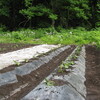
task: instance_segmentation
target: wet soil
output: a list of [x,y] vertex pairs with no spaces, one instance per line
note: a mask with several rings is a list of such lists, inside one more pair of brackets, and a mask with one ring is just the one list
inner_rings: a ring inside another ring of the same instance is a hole
[[35,46],[37,45],[35,44],[25,44],[19,43],[21,44],[17,43],[0,43],[0,54],[9,52],[21,49],[30,47]]
[[17,76],[18,82],[16,83],[11,84],[3,86],[0,87],[0,98],[1,96],[5,98],[4,100],[19,100],[28,93],[34,88],[43,80],[52,72],[54,71],[54,69],[58,67],[62,62],[63,61],[67,58],[65,57],[68,57],[74,49],[76,47],[74,46],[70,47],[72,48],[67,49],[55,57],[47,63],[41,66],[36,70],[27,75],[25,75],[21,77],[22,76]]
[[86,46],[86,81],[87,95],[86,100],[100,100],[100,50],[97,50],[95,46],[88,46],[90,45]]

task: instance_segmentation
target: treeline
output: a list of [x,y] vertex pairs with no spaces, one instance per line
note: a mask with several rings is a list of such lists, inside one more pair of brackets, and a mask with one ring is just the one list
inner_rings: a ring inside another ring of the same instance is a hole
[[8,29],[12,30],[22,27],[20,28],[25,28],[32,27],[30,28],[47,27],[60,27],[58,26],[65,28],[76,27],[78,26],[92,28],[99,27],[100,25],[100,1],[98,0],[0,0],[0,27],[4,27],[4,26],[8,27]]

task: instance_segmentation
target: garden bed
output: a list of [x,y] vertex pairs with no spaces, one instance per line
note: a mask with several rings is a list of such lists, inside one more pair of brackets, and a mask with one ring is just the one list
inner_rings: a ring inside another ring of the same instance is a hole
[[[33,68],[30,65],[33,64],[33,65],[35,64],[33,63],[29,64],[29,65],[29,66],[25,66],[23,67],[22,65],[22,68],[23,70],[20,69],[21,67],[17,67],[17,69],[8,73],[6,74],[10,74],[9,73],[12,74],[13,78],[12,76],[12,80],[9,80],[13,82],[9,83],[8,81],[8,84],[1,85],[0,88],[0,100],[20,100],[20,98],[22,98],[24,96],[30,91],[34,88],[47,76],[60,64],[61,64],[62,61],[65,60],[66,57],[74,50],[75,46],[66,46],[61,48],[60,48],[55,51],[56,52],[52,51],[54,52],[50,54],[52,56],[46,56],[48,57],[52,57],[53,55],[53,58],[49,61],[44,60],[45,64],[44,64],[39,67],[38,67],[32,71],[30,71],[25,67]],[[40,56],[41,60],[45,59],[46,58],[41,58]],[[28,73],[27,73],[27,69],[30,72]],[[37,66],[39,65],[35,65],[36,67]],[[26,70],[26,73],[23,72],[25,72]],[[36,63],[38,64],[38,62]],[[15,74],[15,78],[14,76]],[[17,81],[16,79],[17,77]]]
[[18,66],[13,66],[13,69],[6,68],[1,70],[0,73],[0,100],[38,100],[36,99],[43,100],[100,100],[100,50],[99,50],[94,46],[88,45],[81,47],[77,47],[73,45],[68,45],[70,46],[64,46],[60,47],[42,55],[38,56],[37,58],[31,59],[26,63],[24,61],[23,64]]
[[[67,59],[66,57],[66,60],[57,68],[44,80],[34,89],[23,98],[20,100],[37,100],[35,99],[40,100],[85,100],[86,94],[86,88],[84,83],[85,81],[85,49],[83,46],[82,49],[83,50],[76,48],[76,51],[75,49]],[[59,67],[60,69],[62,65],[65,70],[61,71],[59,71]],[[76,63],[71,63],[73,61]],[[69,73],[66,72],[69,71]],[[77,57],[75,56],[77,55]],[[73,59],[74,57],[74,61]],[[75,58],[76,57],[76,60]]]

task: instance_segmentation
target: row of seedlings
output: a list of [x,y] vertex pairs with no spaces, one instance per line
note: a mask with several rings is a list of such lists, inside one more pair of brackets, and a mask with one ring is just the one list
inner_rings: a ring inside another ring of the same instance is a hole
[[[77,69],[79,70],[80,69],[80,72],[84,70],[85,69],[85,47],[77,46],[76,48],[66,60],[62,62],[62,64],[56,69],[55,69],[53,73],[52,73],[34,89],[24,97],[20,100],[33,100],[31,99],[38,100],[85,100],[86,93],[86,89],[84,85],[84,80],[85,82],[84,75],[83,73],[82,75],[76,71],[75,73],[75,70]],[[81,64],[79,63],[84,62]],[[78,59],[82,58],[81,59],[81,60]],[[84,60],[84,61],[80,61],[83,60]],[[79,66],[80,68],[78,68]],[[76,64],[76,67],[75,66]],[[83,66],[80,66],[81,65]]]

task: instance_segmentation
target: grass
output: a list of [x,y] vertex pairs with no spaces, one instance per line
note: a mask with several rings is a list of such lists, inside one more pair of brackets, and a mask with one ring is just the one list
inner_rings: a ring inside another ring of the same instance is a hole
[[0,35],[0,43],[25,43],[40,44],[45,44],[43,43],[47,44],[45,43],[50,44],[77,44],[75,45],[90,44],[97,45],[98,49],[100,46],[100,28],[94,30],[88,31],[83,28],[71,29],[67,30],[63,29],[60,29],[57,31],[52,32],[51,29],[51,28],[40,28],[36,30],[26,29],[21,29],[17,31],[9,32],[1,32]]

